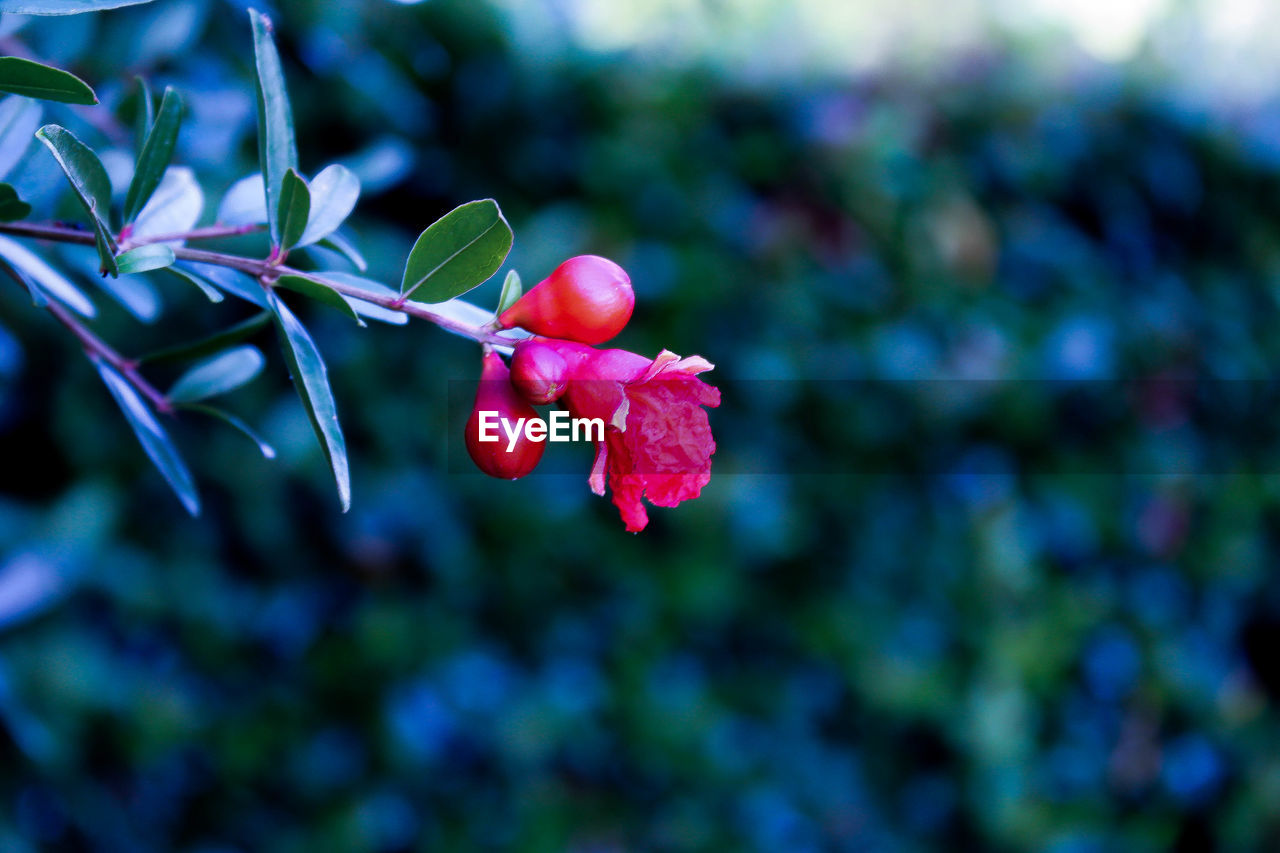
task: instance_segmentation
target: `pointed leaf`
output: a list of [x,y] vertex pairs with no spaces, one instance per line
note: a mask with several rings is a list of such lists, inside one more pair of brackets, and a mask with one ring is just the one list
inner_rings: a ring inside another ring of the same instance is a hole
[[241,419],[223,410],[203,404],[193,403],[191,404],[179,404],[179,408],[186,410],[195,411],[220,419],[245,435],[257,445],[259,450],[265,458],[273,460],[276,456],[276,450]]
[[172,158],[177,139],[183,111],[182,97],[172,87],[166,87],[158,113],[148,132],[139,154],[135,170],[127,192],[124,204],[124,223],[130,223],[159,186]]
[[9,262],[46,296],[50,296],[85,317],[94,317],[97,312],[92,302],[72,283],[24,246],[6,237],[0,237],[0,256]]
[[99,102],[90,86],[69,72],[20,57],[6,56],[0,58],[0,91],[46,100],[85,105],[93,105]]
[[277,214],[285,175],[289,169],[298,169],[297,153],[290,107],[281,62],[273,40],[270,20],[258,11],[250,8],[254,42],[257,78],[258,134],[259,159],[265,186],[265,199],[272,240],[277,246],[282,240]]
[[112,191],[108,174],[96,154],[81,142],[69,131],[57,125],[48,124],[39,129],[35,135],[50,149],[91,218],[97,225],[111,253],[115,252],[115,243],[111,237],[108,222],[109,207]]
[[521,297],[523,291],[522,282],[516,270],[510,270],[505,278],[495,313],[495,318],[502,313]]
[[277,217],[279,225],[279,237],[278,244],[282,251],[287,251],[295,246],[305,230],[309,216],[311,203],[309,189],[304,179],[293,169],[289,169],[286,173],[282,184]]
[[115,258],[114,249],[114,240],[103,223],[95,219],[93,223],[95,235],[95,244],[100,260],[100,271],[104,274],[118,275],[118,269]]
[[178,379],[168,393],[169,399],[175,403],[190,403],[229,392],[252,380],[261,372],[264,362],[262,354],[252,345],[244,345],[221,353],[194,366]]
[[317,242],[330,235],[343,223],[353,210],[360,194],[360,183],[355,174],[341,165],[333,164],[322,170],[310,183],[311,210],[304,233],[296,245],[306,246]]
[[341,311],[361,325],[365,325],[354,309],[343,296],[322,281],[303,275],[283,275],[275,281],[276,285],[305,295]]
[[142,398],[130,383],[112,367],[100,359],[92,358],[99,373],[152,462],[164,477],[189,513],[193,516],[199,515],[200,503],[192,477],[171,439]]
[[368,267],[367,261],[352,242],[342,236],[339,232],[335,231],[319,241],[317,245],[336,250],[346,257],[349,262],[360,272],[366,271]]
[[0,222],[16,221],[24,218],[30,214],[31,206],[20,199],[15,189],[7,183],[0,183]]
[[[406,325],[409,321],[409,316],[402,312],[389,309],[365,300],[343,294],[343,297],[359,316],[393,325]],[[393,289],[378,281],[347,273],[334,271],[326,271],[321,275],[324,279],[329,280],[377,295],[394,298],[399,294]]]
[[[204,195],[191,168],[178,166],[168,168],[159,184],[134,221],[130,239],[136,242],[189,231],[198,221],[204,205]],[[177,247],[183,245],[183,240],[166,241],[166,245]]]
[[324,362],[309,333],[277,295],[270,292],[268,299],[275,316],[283,351],[296,389],[334,475],[343,512],[350,508],[350,481],[346,448]]
[[137,145],[141,148],[149,133],[155,118],[154,102],[150,86],[142,76],[136,76],[136,80],[139,87],[135,117],[136,126],[135,130]]
[[224,291],[262,308],[268,308],[265,291],[256,279],[243,272],[222,266],[197,262],[183,262],[183,266]]
[[500,268],[511,248],[514,236],[495,201],[487,199],[461,205],[427,228],[416,241],[407,260],[401,291],[406,296],[421,290],[418,300],[429,303],[442,302],[462,294],[487,280]]
[[228,189],[219,206],[216,217],[218,223],[226,225],[245,225],[266,223],[268,219],[266,207],[264,186],[261,174],[254,174],[239,180]]
[[39,102],[19,96],[10,96],[0,102],[0,179],[8,174],[21,160],[40,125],[42,113],[42,108]]
[[225,300],[223,294],[198,275],[177,265],[172,265],[165,268],[170,273],[189,282],[198,288],[211,303],[220,303]]
[[168,348],[146,355],[140,360],[144,363],[159,363],[191,360],[224,351],[228,348],[252,336],[271,322],[272,316],[269,312],[263,311],[233,326],[198,340]]
[[175,261],[174,251],[169,246],[161,244],[149,244],[140,246],[122,253],[116,259],[119,274],[135,274],[164,268],[172,265]]
[[0,12],[27,15],[67,15],[111,9],[151,2],[151,0],[0,0]]

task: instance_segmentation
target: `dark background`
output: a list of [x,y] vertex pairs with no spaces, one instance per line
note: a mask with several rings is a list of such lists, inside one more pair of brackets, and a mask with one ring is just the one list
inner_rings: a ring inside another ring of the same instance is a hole
[[[609,255],[632,273],[638,310],[616,345],[651,355],[663,348],[710,358],[725,401],[710,417],[720,448],[704,495],[626,535],[612,505],[587,491],[588,451],[557,447],[548,472],[507,484],[449,466],[463,426],[449,386],[479,375],[476,348],[423,324],[358,329],[330,309],[294,300],[324,349],[352,454],[354,507],[344,516],[269,331],[267,374],[227,400],[281,451],[273,463],[220,425],[185,418],[172,428],[201,485],[205,515],[186,518],[67,334],[12,287],[0,303],[0,850],[383,851],[455,849],[582,850],[1270,850],[1280,843],[1280,728],[1272,705],[1280,689],[1280,591],[1272,579],[1280,505],[1273,420],[1232,431],[1203,389],[1226,380],[1270,380],[1279,357],[1280,192],[1267,106],[1229,120],[1184,106],[1158,76],[1092,63],[1052,78],[1024,45],[1000,43],[920,71],[744,76],[709,61],[649,61],[641,52],[531,54],[487,4],[440,0],[409,6],[372,3],[289,2],[271,9],[293,99],[304,171],[339,160],[360,171],[366,192],[349,229],[379,279],[396,284],[413,237],[442,213],[471,198],[495,197],[517,234],[511,262],[530,284],[575,252]],[[191,103],[178,158],[198,170],[211,218],[223,188],[256,169],[250,28],[239,6],[191,0],[29,23],[9,38],[90,80],[105,104],[92,112],[46,108],[102,151],[131,144],[135,73],[181,88]],[[101,295],[99,330],[131,355],[225,326],[253,312],[230,299],[216,307],[165,277],[163,318],[143,325]],[[32,147],[18,183],[41,216],[76,218],[50,157]],[[1174,380],[1140,395],[1103,380]],[[864,394],[852,380],[907,383]],[[981,394],[969,380],[1020,380]],[[470,296],[487,307],[498,297],[492,282]],[[910,400],[882,391],[935,384]]]

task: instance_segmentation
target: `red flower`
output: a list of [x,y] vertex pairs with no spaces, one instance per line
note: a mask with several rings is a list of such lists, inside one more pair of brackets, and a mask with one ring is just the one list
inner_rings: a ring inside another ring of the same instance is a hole
[[710,458],[716,449],[704,406],[714,407],[720,404],[720,392],[697,377],[714,366],[701,356],[681,357],[664,349],[654,360],[620,349],[597,350],[571,341],[542,340],[557,350],[569,366],[567,386],[562,400],[574,418],[601,418],[606,425],[604,441],[597,443],[597,455],[588,481],[594,493],[604,495],[606,482],[628,532],[639,532],[649,523],[642,497],[659,506],[672,507],[684,500],[696,498],[710,479]]

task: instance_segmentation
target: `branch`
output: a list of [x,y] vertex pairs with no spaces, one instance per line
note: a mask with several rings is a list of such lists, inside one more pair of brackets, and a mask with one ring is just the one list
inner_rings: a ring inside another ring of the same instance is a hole
[[[281,264],[201,249],[175,246],[174,253],[177,259],[228,267],[249,274],[268,286],[280,275],[298,275],[317,281],[343,295],[358,299],[432,323],[446,330],[481,343],[510,346],[514,341],[510,338],[496,333],[490,326],[468,324],[424,303],[404,300],[402,296],[390,296],[326,278],[322,273],[306,272]],[[94,245],[94,233],[63,225],[14,222],[0,224],[0,233],[66,243]],[[247,232],[219,230],[244,226],[214,226],[146,241],[198,239]]]

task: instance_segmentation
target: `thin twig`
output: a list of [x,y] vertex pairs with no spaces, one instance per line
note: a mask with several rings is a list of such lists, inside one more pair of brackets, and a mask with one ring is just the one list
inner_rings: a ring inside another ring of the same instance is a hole
[[[402,296],[372,291],[328,278],[321,273],[306,272],[281,264],[197,248],[175,247],[174,252],[177,259],[221,266],[241,271],[258,279],[268,286],[281,275],[298,275],[318,281],[343,295],[358,299],[432,323],[442,328],[478,342],[509,346],[513,340],[496,333],[492,325],[478,326],[464,323],[434,309],[428,304],[405,300]],[[62,225],[15,222],[0,224],[0,232],[51,241],[92,245],[95,241],[93,233]],[[168,236],[169,240],[190,239],[191,232]]]
[[75,335],[87,353],[103,360],[114,368],[142,394],[147,398],[157,411],[168,414],[173,412],[172,405],[166,396],[144,379],[138,371],[136,362],[124,357],[81,323],[65,308],[50,297],[45,306],[54,317]]

